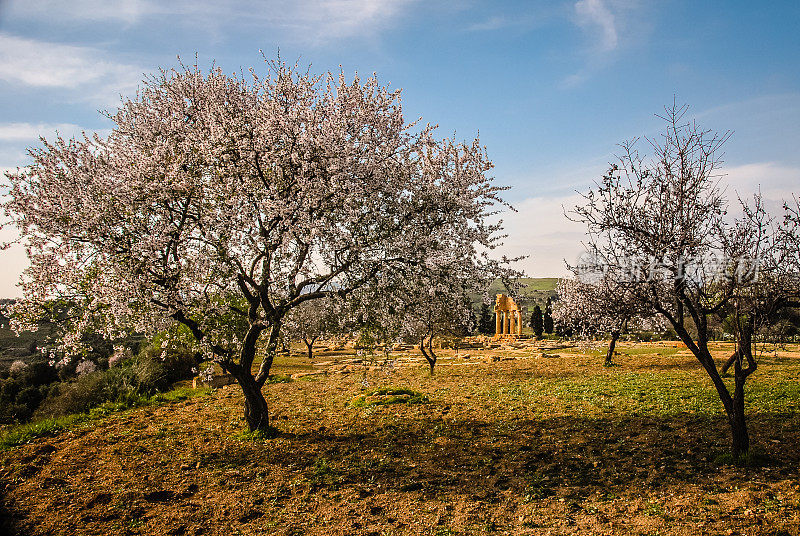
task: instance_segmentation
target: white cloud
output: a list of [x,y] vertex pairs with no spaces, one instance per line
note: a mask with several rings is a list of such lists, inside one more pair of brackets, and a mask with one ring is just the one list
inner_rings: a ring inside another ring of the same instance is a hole
[[800,196],[800,168],[780,164],[772,162],[760,162],[725,168],[721,170],[726,174],[720,181],[720,185],[725,188],[731,207],[735,209],[738,195],[744,201],[752,201],[754,194],[759,191],[768,209],[776,210],[780,208],[784,200],[790,200],[794,196]]
[[493,16],[482,22],[470,24],[467,28],[468,31],[494,31],[506,27],[509,23],[505,17],[499,16]]
[[[582,244],[586,239],[585,226],[569,220],[564,214],[582,201],[581,195],[576,193],[568,195],[530,197],[514,203],[517,212],[506,211],[501,215],[507,237],[497,253],[513,257],[528,255],[527,259],[520,262],[518,268],[524,269],[528,275],[536,277],[553,277],[569,275],[564,262],[573,263],[584,249]],[[741,196],[743,200],[751,202],[753,193],[760,191],[767,209],[778,218],[782,213],[782,201],[800,195],[800,167],[794,167],[772,162],[759,162],[723,168],[724,176],[719,181],[729,202],[730,214],[735,217],[740,213],[737,196]],[[559,178],[555,182],[570,183],[580,191],[586,192],[591,186],[590,178],[596,177],[595,169],[600,169],[595,161],[586,165],[554,174]]]
[[[16,298],[21,297],[21,291],[16,285],[19,281],[21,275],[23,271],[29,264],[24,248],[18,244],[14,244],[4,250],[0,250],[0,282],[0,298]],[[8,242],[12,242],[20,236],[17,227],[7,225],[0,230],[0,243]],[[5,171],[12,171],[9,169],[0,169],[0,177],[5,177]]]
[[568,211],[581,200],[577,194],[567,196],[557,197],[532,197],[514,204],[517,212],[508,211],[502,214],[504,230],[508,236],[497,252],[512,257],[528,255],[516,268],[523,269],[527,275],[535,277],[552,277],[568,275],[564,260],[572,264],[583,249],[582,242],[585,238],[585,229],[583,225],[570,221],[563,212]]
[[411,4],[413,0],[305,0],[297,2],[282,2],[284,7],[290,8],[286,11],[284,22],[299,21],[301,25],[306,26],[311,32],[316,31],[322,39],[351,37],[366,33],[372,33],[396,18],[407,5]]
[[583,27],[597,27],[600,31],[600,37],[597,41],[601,50],[606,51],[614,50],[618,45],[618,35],[615,17],[602,0],[579,0],[574,6],[578,24]]
[[84,129],[77,125],[68,123],[50,124],[40,123],[36,124],[23,122],[17,122],[15,123],[0,123],[0,142],[13,142],[37,140],[41,136],[48,138],[53,136],[56,132],[61,136],[67,138],[78,136]]
[[[584,30],[590,44],[579,52],[586,62],[577,71],[563,78],[558,86],[567,89],[581,85],[607,68],[619,54],[621,49],[645,38],[649,24],[640,17],[642,9],[636,0],[579,0],[573,4],[572,22]],[[636,17],[635,25],[631,23],[631,15]]]
[[94,48],[28,39],[0,33],[0,80],[21,85],[49,89],[62,89],[70,91],[72,96],[78,100],[85,100],[105,106],[119,103],[119,94],[132,95],[144,71],[137,67],[108,60],[104,53]]

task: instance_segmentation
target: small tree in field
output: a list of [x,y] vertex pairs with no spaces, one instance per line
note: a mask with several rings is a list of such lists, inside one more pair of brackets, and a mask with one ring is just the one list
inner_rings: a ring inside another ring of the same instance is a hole
[[495,321],[492,312],[488,303],[481,303],[481,310],[479,320],[479,326],[478,331],[482,334],[493,334],[495,330]]
[[450,336],[461,337],[473,329],[474,316],[470,294],[476,294],[488,287],[490,282],[499,276],[510,277],[511,271],[501,271],[494,267],[486,269],[472,263],[466,263],[457,257],[451,258],[439,258],[438,265],[430,270],[425,277],[418,277],[408,280],[403,292],[394,294],[397,304],[395,308],[402,319],[403,332],[406,336],[419,344],[420,350],[428,363],[432,376],[437,358],[433,348],[433,341],[438,336]]
[[[648,141],[653,152],[650,160],[639,154],[637,138],[622,144],[622,155],[597,185],[584,196],[584,203],[574,208],[575,219],[586,224],[589,232],[590,272],[615,274],[614,282],[638,303],[663,316],[701,365],[714,387],[725,410],[732,440],[732,455],[736,459],[749,451],[749,438],[745,418],[744,390],[746,379],[758,369],[753,348],[753,335],[760,324],[769,323],[775,312],[794,303],[798,295],[798,266],[790,261],[798,256],[796,238],[792,235],[796,214],[787,205],[785,222],[782,232],[767,214],[757,196],[754,205],[742,204],[743,216],[733,221],[727,215],[727,203],[719,186],[720,150],[729,135],[700,129],[695,123],[683,121],[687,108],[674,105],[665,109],[666,130],[662,138]],[[737,334],[732,390],[723,380],[708,346],[710,317],[722,313],[732,315]]]
[[565,278],[559,281],[556,291],[559,297],[553,311],[554,319],[561,331],[568,331],[580,337],[592,337],[610,335],[609,345],[604,362],[605,366],[612,366],[615,347],[621,335],[630,328],[639,329],[660,329],[658,318],[648,313],[648,309],[630,294],[624,292],[624,285],[617,283],[608,273],[593,280],[583,281],[579,278]]
[[530,322],[530,326],[534,333],[537,338],[542,336],[544,327],[543,322],[543,317],[541,308],[538,304],[534,306],[531,316]]
[[552,301],[550,297],[548,297],[546,303],[545,309],[543,315],[543,328],[544,332],[548,334],[552,334],[554,330],[554,321],[552,315],[553,311],[552,306]]
[[493,263],[484,253],[496,247],[499,225],[487,222],[500,190],[486,174],[492,166],[478,140],[467,144],[434,140],[430,127],[419,128],[403,119],[399,92],[380,85],[375,78],[346,80],[343,74],[315,76],[280,62],[270,62],[267,75],[229,76],[217,68],[206,74],[195,67],[161,73],[145,81],[137,95],[109,117],[116,124],[107,138],[57,139],[29,152],[34,163],[8,176],[9,195],[1,205],[8,221],[19,228],[32,261],[23,278],[24,299],[16,313],[33,319],[42,303],[59,297],[80,305],[81,316],[73,321],[63,340],[65,350],[79,352],[80,332],[93,329],[112,339],[131,331],[151,333],[175,321],[189,328],[203,354],[234,376],[244,392],[246,420],[250,429],[269,429],[269,412],[263,393],[287,314],[302,304],[334,294],[345,298],[364,288],[383,295],[410,276],[425,273],[432,258],[456,257],[481,266]]
[[287,314],[286,329],[290,337],[299,339],[307,346],[307,355],[309,360],[313,360],[313,344],[320,339],[336,333],[338,329],[340,310],[332,297],[309,301],[293,309]]

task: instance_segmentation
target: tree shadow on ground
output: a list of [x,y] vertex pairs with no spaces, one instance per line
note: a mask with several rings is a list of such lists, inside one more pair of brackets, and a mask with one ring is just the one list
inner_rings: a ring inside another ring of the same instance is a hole
[[723,469],[732,481],[747,481],[757,472],[760,481],[777,481],[797,476],[797,463],[800,458],[797,425],[772,415],[753,415],[754,448],[767,468],[722,466],[718,458],[727,451],[728,431],[723,417],[699,417],[687,414],[664,418],[638,417],[622,419],[555,417],[538,420],[496,421],[433,419],[405,420],[341,434],[323,427],[304,433],[280,433],[281,447],[277,448],[269,442],[242,445],[239,453],[212,454],[204,461],[227,467],[252,465],[255,459],[270,465],[302,467],[310,491],[357,486],[399,491],[417,491],[430,496],[445,493],[468,493],[473,500],[494,501],[503,491],[538,498],[556,494],[577,499],[635,488],[669,488],[678,484],[713,484]]

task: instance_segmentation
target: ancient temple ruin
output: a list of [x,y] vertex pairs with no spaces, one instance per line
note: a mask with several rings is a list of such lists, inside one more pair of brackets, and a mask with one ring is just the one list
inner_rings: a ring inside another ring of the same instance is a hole
[[522,312],[512,297],[500,293],[496,298],[496,304],[494,309],[496,314],[496,329],[495,338],[508,337],[518,337],[521,335],[522,321]]

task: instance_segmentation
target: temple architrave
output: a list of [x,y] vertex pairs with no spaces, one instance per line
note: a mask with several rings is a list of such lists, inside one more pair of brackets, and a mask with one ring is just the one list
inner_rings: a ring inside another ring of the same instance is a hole
[[517,337],[521,336],[522,322],[522,312],[519,307],[511,297],[504,294],[499,294],[496,298],[496,304],[494,309],[496,314],[496,332],[494,338],[498,339],[504,337]]

